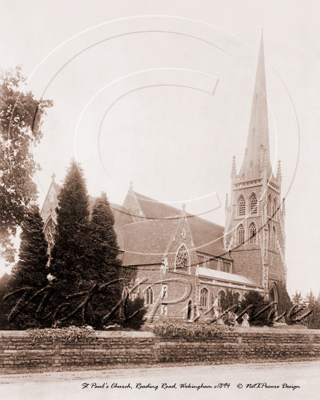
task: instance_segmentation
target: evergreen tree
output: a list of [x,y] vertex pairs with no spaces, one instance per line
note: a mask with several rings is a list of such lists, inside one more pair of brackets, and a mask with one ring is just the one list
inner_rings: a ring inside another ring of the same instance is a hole
[[[61,295],[60,299],[56,296],[56,308],[66,296],[76,293],[89,287],[88,284],[90,277],[88,250],[89,244],[89,201],[85,182],[82,170],[75,160],[72,160],[70,165],[62,188],[58,198],[56,235],[55,236],[55,244],[52,250],[52,258],[49,270],[54,277],[54,285],[57,292]],[[81,324],[80,311],[72,320],[68,320],[68,324]],[[79,302],[78,298],[70,301],[67,313],[73,310]],[[62,316],[66,317],[66,313],[63,313],[60,309],[60,316],[56,318],[59,320]]]
[[301,292],[298,293],[296,289],[295,295],[293,295],[292,300],[293,304],[297,305],[302,303],[303,298],[302,297]]
[[[245,293],[244,297],[240,304],[240,309],[238,314],[245,310],[249,305],[253,305],[253,308],[248,309],[247,314],[250,316],[249,321],[251,326],[257,326],[270,325],[270,322],[268,320],[268,316],[271,309],[268,309],[259,315],[258,314],[265,307],[269,304],[269,301],[266,301],[261,293],[251,290],[247,293]],[[254,317],[255,315],[258,315],[255,319]],[[237,321],[240,322],[242,321]]]
[[106,282],[112,279],[118,279],[120,272],[121,262],[118,258],[119,252],[119,248],[116,235],[114,228],[114,216],[110,206],[110,204],[105,193],[102,193],[100,197],[96,199],[92,213],[90,226],[91,248],[91,267],[90,276],[97,280],[97,281]]
[[279,317],[281,315],[286,311],[284,318],[281,318],[279,322],[284,322],[288,324],[291,324],[290,319],[289,321],[288,315],[289,311],[293,305],[293,304],[287,291],[285,284],[279,282],[278,287],[278,302],[277,313]]
[[[105,193],[102,193],[100,197],[96,199],[92,213],[90,225],[90,267],[88,271],[90,276],[90,280],[99,284],[99,287],[112,281],[116,281],[120,278],[121,270],[121,261],[118,259],[119,251],[116,234],[114,228],[114,217],[109,202]],[[118,281],[109,286],[104,290],[94,295],[91,301],[92,316],[93,321],[91,323],[96,327],[102,328],[102,319],[120,299],[123,285],[122,282]]]
[[25,291],[21,291],[11,296],[8,295],[20,289],[29,288],[29,293],[19,307],[21,311],[14,320],[14,323],[21,328],[36,327],[41,326],[41,321],[35,318],[36,311],[40,302],[39,297],[36,297],[29,302],[33,295],[41,289],[48,285],[48,281],[47,277],[48,273],[47,264],[48,258],[47,251],[48,245],[45,238],[43,230],[43,222],[39,212],[38,206],[31,205],[22,224],[22,231],[20,236],[21,240],[19,255],[19,260],[12,270],[12,273],[8,283],[6,292],[8,297],[6,304],[7,310],[15,306]]

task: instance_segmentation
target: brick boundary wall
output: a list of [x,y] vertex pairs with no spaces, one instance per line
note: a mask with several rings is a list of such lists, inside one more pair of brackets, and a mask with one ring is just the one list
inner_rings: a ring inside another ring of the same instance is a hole
[[37,368],[79,366],[122,364],[146,364],[164,362],[189,362],[202,361],[216,363],[233,363],[258,362],[320,359],[320,330],[280,330],[257,328],[243,329],[239,328],[235,331],[222,333],[213,340],[204,342],[166,341],[157,337],[150,332],[97,332],[96,337],[90,342],[80,341],[73,343],[52,342],[48,339],[44,339],[34,345],[25,331],[0,331],[0,365],[1,369]]

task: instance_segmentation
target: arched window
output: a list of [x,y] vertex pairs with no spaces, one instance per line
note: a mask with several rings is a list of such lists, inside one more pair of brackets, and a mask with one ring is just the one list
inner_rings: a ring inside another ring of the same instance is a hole
[[278,199],[274,198],[273,206],[273,210],[272,215],[273,213],[273,218],[276,219],[277,217],[277,200]]
[[175,265],[176,269],[187,268],[189,263],[188,260],[188,253],[187,249],[185,245],[182,245],[179,249],[177,254],[176,256]]
[[226,299],[226,295],[224,291],[222,290],[218,292],[218,301],[219,307],[223,309],[225,307]]
[[254,193],[251,197],[250,202],[250,208],[251,214],[257,214],[257,199],[255,194]]
[[246,213],[246,204],[245,200],[243,196],[241,196],[238,203],[238,215],[240,216],[244,216]]
[[273,242],[273,247],[276,248],[276,229],[277,228],[273,227],[273,237],[272,244]]
[[47,262],[47,267],[49,267],[51,258],[51,252],[54,245],[55,226],[54,222],[53,222],[52,218],[50,218],[46,225],[44,230],[44,234],[48,244],[47,254],[49,255],[48,264]]
[[257,234],[256,226],[254,222],[252,222],[249,227],[249,238],[250,236],[249,243],[252,244],[256,244],[256,232]]
[[270,224],[268,224],[268,243],[269,247],[271,243],[271,233]]
[[238,244],[243,244],[245,239],[245,231],[243,225],[241,224],[238,228]]
[[149,305],[153,304],[153,291],[151,287],[148,287],[145,291],[145,305]]
[[50,218],[46,225],[46,226],[44,231],[45,237],[48,243],[48,248],[51,250],[54,244],[55,225],[52,219],[53,218]]
[[267,201],[267,215],[270,216],[271,214],[271,199],[269,194]]
[[202,288],[200,292],[200,305],[203,307],[208,307],[208,290],[206,288]]

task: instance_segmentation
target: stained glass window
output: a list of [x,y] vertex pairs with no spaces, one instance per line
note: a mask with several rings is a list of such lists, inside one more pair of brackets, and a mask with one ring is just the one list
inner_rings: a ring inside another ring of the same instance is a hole
[[[188,260],[188,253],[186,248],[185,245],[182,245],[179,249],[177,254],[176,257],[175,263],[176,269],[187,268],[189,263]],[[203,264],[202,266],[204,266]]]

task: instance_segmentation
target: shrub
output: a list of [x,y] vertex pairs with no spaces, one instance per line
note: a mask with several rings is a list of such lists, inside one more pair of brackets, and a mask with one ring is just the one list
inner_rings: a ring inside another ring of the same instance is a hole
[[144,299],[137,297],[136,299],[132,300],[128,298],[126,302],[125,312],[125,316],[124,320],[120,322],[121,326],[124,328],[129,328],[135,330],[139,330],[141,327],[145,322],[145,318],[144,318],[147,311],[147,310],[144,306]]
[[188,324],[178,323],[160,323],[154,327],[153,332],[158,336],[164,339],[170,340],[183,339],[190,342],[195,341],[206,341],[212,339],[222,332],[231,331],[234,329],[232,326],[221,325],[214,323],[210,324],[200,323],[192,323]]
[[[269,313],[271,309],[268,309],[260,314],[257,318],[253,317],[258,314],[263,308],[267,306],[270,302],[266,301],[261,293],[256,291],[252,290],[245,294],[243,299],[240,304],[240,308],[239,313],[246,309],[249,305],[253,305],[253,308],[249,309],[247,313],[249,316],[249,322],[251,326],[268,326],[272,325],[268,318]],[[242,318],[239,318],[238,321],[240,323],[242,322]]]
[[230,326],[235,326],[237,322],[236,321],[237,315],[234,313],[229,311],[224,315],[223,315],[222,319],[225,325]]
[[39,342],[43,339],[49,339],[53,342],[57,341],[61,341],[65,343],[76,342],[79,340],[84,339],[88,341],[92,340],[95,336],[95,332],[93,328],[86,326],[80,327],[72,326],[67,327],[59,328],[34,329],[30,329],[26,331],[34,343]]

